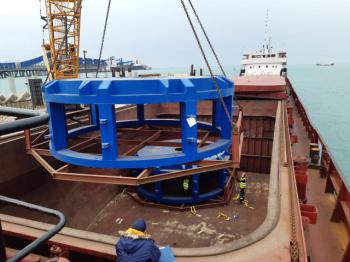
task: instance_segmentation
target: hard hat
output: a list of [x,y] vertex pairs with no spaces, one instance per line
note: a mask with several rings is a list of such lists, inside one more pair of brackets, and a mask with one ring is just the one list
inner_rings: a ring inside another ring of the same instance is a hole
[[142,219],[136,219],[132,224],[131,228],[135,229],[142,232],[145,232],[146,228],[146,222]]

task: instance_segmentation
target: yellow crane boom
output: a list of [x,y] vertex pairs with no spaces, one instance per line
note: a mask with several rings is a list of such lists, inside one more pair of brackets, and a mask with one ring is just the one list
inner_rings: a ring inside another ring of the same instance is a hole
[[44,60],[46,62],[50,75],[50,79],[61,79],[78,78],[79,62],[80,29],[81,9],[81,4],[82,0],[45,0],[49,37],[49,44],[43,44]]

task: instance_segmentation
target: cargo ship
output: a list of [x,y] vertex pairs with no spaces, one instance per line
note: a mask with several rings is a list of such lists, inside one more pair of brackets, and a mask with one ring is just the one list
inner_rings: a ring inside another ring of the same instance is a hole
[[[147,231],[161,249],[168,245],[177,261],[350,261],[349,227],[350,223],[349,187],[326,144],[315,128],[307,112],[287,75],[287,55],[286,51],[276,52],[264,47],[262,51],[244,54],[241,75],[232,79],[222,76],[194,76],[191,69],[191,76],[172,77],[72,79],[54,80],[43,86],[47,115],[44,110],[39,111],[0,107],[0,114],[8,117],[0,125],[0,150],[1,154],[0,199],[0,261],[107,261],[116,261],[115,245],[120,230],[125,230],[137,218],[146,219],[148,227]],[[238,180],[244,172],[247,178],[246,199],[240,204]]]
[[[176,205],[157,199],[146,200],[133,185],[138,184],[114,181],[116,169],[88,168],[61,162],[53,158],[48,147],[47,125],[40,125],[22,131],[1,136],[1,171],[0,192],[4,195],[62,211],[67,219],[67,226],[38,249],[24,261],[35,261],[39,257],[50,257],[50,247],[55,246],[63,250],[60,255],[74,261],[115,261],[114,245],[117,240],[117,232],[126,227],[134,218],[143,217],[149,222],[149,231],[160,246],[170,245],[177,261],[211,261],[219,259],[223,261],[256,261],[266,257],[274,261],[349,261],[349,247],[343,252],[341,247],[334,249],[335,244],[343,245],[348,236],[344,226],[349,222],[347,201],[348,191],[340,172],[322,139],[319,135],[288,78],[280,71],[266,75],[264,70],[251,72],[247,70],[245,74],[233,79],[235,100],[233,121],[236,125],[232,132],[232,156],[225,160],[215,160],[212,164],[202,163],[205,173],[199,173],[215,184],[208,174],[212,165],[218,164],[236,171],[235,176],[246,171],[248,179],[247,204],[242,206],[235,199],[237,188],[235,180],[226,183],[221,194],[212,199],[191,204]],[[0,210],[3,236],[8,257],[50,229],[55,220],[48,216],[4,203]],[[148,124],[133,130],[129,128],[121,129],[117,140],[124,141],[119,148],[120,152],[157,153],[164,154],[164,150],[175,152],[180,145],[178,138],[179,128],[154,126]],[[144,112],[145,119],[180,119],[180,106],[171,103],[145,105]],[[100,142],[99,136],[94,133],[71,143],[70,147],[80,152],[96,152]],[[91,120],[88,109],[68,113],[67,126],[74,128]],[[198,104],[198,121],[213,123],[211,102],[205,101]],[[137,115],[137,106],[126,105],[115,108],[117,120],[132,119]],[[214,143],[217,135],[198,130],[198,147]],[[169,196],[184,195],[179,176],[174,181],[174,190],[166,189]],[[153,178],[145,171],[137,176]],[[193,82],[204,77],[193,77],[185,80]],[[204,190],[213,190],[207,182]],[[131,176],[118,173],[117,178]],[[244,55],[244,66],[250,67]],[[145,189],[151,191],[155,183]],[[170,174],[177,175],[174,169]],[[2,114],[7,114],[2,108]]]
[[331,63],[317,63],[316,66],[333,66],[336,64],[333,62]]
[[241,76],[246,75],[276,75],[287,76],[287,54],[285,51],[273,52],[271,45],[267,44],[263,45],[262,49],[259,51],[251,53],[245,53],[241,62],[241,69],[240,74]]

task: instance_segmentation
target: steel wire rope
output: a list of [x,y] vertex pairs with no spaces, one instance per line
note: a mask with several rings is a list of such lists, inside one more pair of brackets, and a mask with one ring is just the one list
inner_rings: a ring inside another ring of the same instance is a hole
[[222,105],[225,112],[225,114],[228,119],[231,126],[232,127],[233,126],[233,122],[230,114],[223,98],[221,90],[218,84],[214,75],[211,67],[208,60],[203,47],[201,43],[196,30],[193,23],[186,6],[183,0],[180,0],[184,10],[189,23],[193,33],[196,39],[196,41],[200,50],[209,72],[212,79],[215,87],[220,99],[220,101]]
[[[219,66],[222,73],[226,78],[227,76],[225,70],[224,70],[219,58],[218,57],[216,52],[203,25],[200,18],[199,17],[198,13],[195,8],[192,2],[192,0],[188,0],[194,13],[199,24],[206,39],[209,45],[216,60],[218,65]],[[241,109],[242,107],[238,101],[236,100],[238,99],[234,99],[234,100],[239,108]]]
[[105,20],[104,28],[102,37],[100,49],[98,63],[96,73],[96,79],[98,76],[100,66],[101,58],[104,45],[104,42],[106,30],[108,22],[109,15],[110,11],[111,0],[109,0],[108,4],[107,9]]
[[47,24],[47,20],[44,20],[45,19],[43,15],[42,14],[42,2],[43,1],[39,0],[39,10],[40,18],[45,21],[46,23],[42,28],[42,43],[44,46],[45,37],[45,33],[44,31]]
[[220,69],[222,73],[226,78],[227,76],[218,57],[216,52],[210,40],[208,35],[196,10],[192,2],[192,0],[188,0],[189,3],[192,9],[194,14],[195,14],[197,20],[208,43],[213,54]]

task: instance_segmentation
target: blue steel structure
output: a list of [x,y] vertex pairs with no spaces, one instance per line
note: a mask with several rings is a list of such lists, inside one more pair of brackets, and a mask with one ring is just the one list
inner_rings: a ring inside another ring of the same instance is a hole
[[[64,162],[80,166],[100,168],[124,168],[137,170],[136,176],[145,168],[152,168],[156,170],[152,175],[164,173],[163,169],[174,168],[179,169],[194,168],[189,163],[202,160],[228,151],[231,144],[232,126],[230,120],[226,117],[222,103],[211,77],[194,77],[175,79],[162,78],[152,79],[121,79],[57,80],[49,83],[43,87],[44,94],[50,119],[49,125],[51,138],[50,147],[51,154],[56,158]],[[177,151],[168,152],[164,154],[138,154],[127,156],[118,153],[118,143],[117,132],[119,128],[137,128],[145,125],[153,126],[180,127],[182,131],[181,138],[182,147]],[[222,193],[228,171],[218,171],[218,188],[209,192],[199,194],[199,175],[193,175],[190,182],[192,194],[186,197],[166,197],[161,190],[163,182],[156,182],[154,188],[150,191],[143,187],[139,187],[139,193],[148,199],[159,202],[174,204],[189,204],[206,200]],[[90,125],[68,130],[66,122],[65,109],[65,104],[82,104],[89,105],[91,109],[91,121]],[[101,154],[96,154],[77,152],[69,149],[68,140],[95,131],[100,131],[101,139]],[[145,119],[144,109],[146,104],[159,104],[162,103],[180,103],[180,119]],[[233,82],[223,77],[215,77],[221,92],[222,98],[232,117],[233,94],[234,89]],[[119,104],[137,104],[137,119],[120,121],[116,118],[115,107]],[[197,122],[197,103],[205,100],[212,100],[212,123]],[[201,147],[197,147],[197,130],[205,130],[217,134],[218,140]]]
[[[152,184],[144,185],[137,187],[137,192],[140,197],[153,202],[170,205],[191,205],[207,201],[211,199],[214,199],[224,194],[224,189],[230,175],[229,170],[224,169],[215,171],[209,173],[197,174],[183,178],[180,178],[167,181],[159,181]],[[169,168],[168,169],[157,168],[152,174],[156,175],[181,169],[185,170],[196,166],[189,164]],[[188,179],[189,186],[187,190],[182,186],[185,179]],[[226,151],[224,154],[225,158],[229,158],[229,154]],[[215,160],[223,160],[219,155]]]
[[[26,68],[31,67],[43,62],[43,56],[40,56],[38,57],[20,62],[17,63],[15,62],[0,63],[0,70],[3,69],[11,69]],[[97,65],[98,63],[98,59],[88,58],[86,58],[86,65]],[[79,58],[79,64],[82,65],[84,64],[84,60],[83,58]],[[106,60],[101,60],[101,65],[105,65],[107,64]]]

